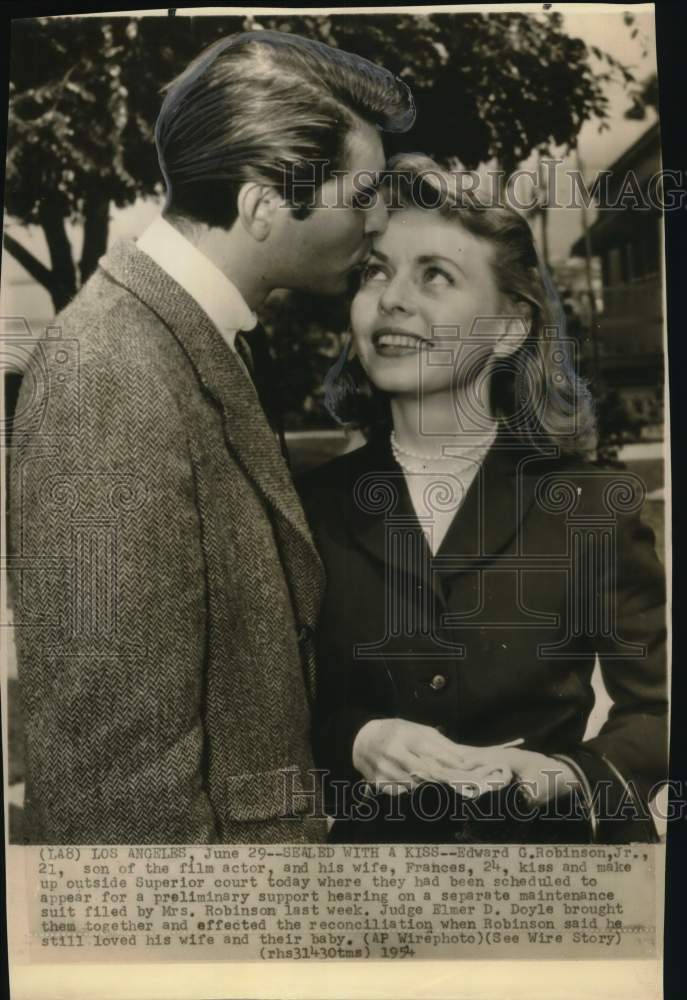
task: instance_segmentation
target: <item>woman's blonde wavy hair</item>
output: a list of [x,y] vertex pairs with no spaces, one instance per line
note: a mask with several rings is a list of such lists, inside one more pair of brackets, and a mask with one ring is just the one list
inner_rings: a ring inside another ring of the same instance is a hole
[[[435,212],[462,226],[473,235],[488,241],[495,248],[491,264],[499,292],[511,302],[528,303],[531,313],[530,331],[520,348],[508,359],[497,361],[490,379],[490,405],[506,430],[527,445],[541,450],[554,444],[565,454],[588,454],[596,444],[596,428],[592,397],[586,384],[574,371],[570,341],[565,338],[565,314],[548,272],[539,261],[530,227],[525,218],[509,205],[481,203],[473,192],[462,192],[459,175],[445,172],[430,158],[420,154],[401,154],[389,162],[390,181],[383,188],[390,212],[413,207]],[[361,428],[368,434],[391,423],[387,397],[372,385],[348,345],[325,381],[325,404],[338,423]]]

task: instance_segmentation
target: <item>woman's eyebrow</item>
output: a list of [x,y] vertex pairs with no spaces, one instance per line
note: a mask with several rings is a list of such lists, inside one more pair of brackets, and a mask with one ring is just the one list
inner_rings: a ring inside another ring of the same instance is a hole
[[389,262],[389,257],[379,250],[372,247],[370,251],[370,256],[374,256],[378,258],[384,262]]
[[460,271],[464,276],[466,273],[460,264],[452,258],[437,254],[430,254],[428,255],[422,255],[417,258],[417,262],[420,264],[425,264],[440,261],[450,264]]

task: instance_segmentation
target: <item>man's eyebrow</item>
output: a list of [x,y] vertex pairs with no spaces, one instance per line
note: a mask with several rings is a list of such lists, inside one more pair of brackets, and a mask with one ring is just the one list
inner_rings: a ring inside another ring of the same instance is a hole
[[418,263],[423,264],[431,263],[435,261],[443,261],[450,264],[459,270],[463,275],[467,275],[465,271],[459,263],[452,258],[437,254],[431,254],[427,255],[423,255],[417,258]]

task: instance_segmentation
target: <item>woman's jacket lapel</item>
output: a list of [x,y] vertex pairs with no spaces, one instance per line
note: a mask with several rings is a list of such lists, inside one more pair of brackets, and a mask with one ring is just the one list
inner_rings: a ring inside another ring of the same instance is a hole
[[[436,556],[432,558],[433,568],[449,574],[460,573],[485,564],[513,543],[514,553],[520,552],[519,533],[534,500],[538,455],[500,432],[470,486]],[[422,535],[422,529],[413,508],[403,472],[394,460],[387,439],[380,436],[361,449],[359,459],[352,463],[346,503],[354,539],[378,560],[397,562],[404,559],[402,549],[389,543],[389,534],[398,528]],[[422,567],[407,564],[397,567],[412,572]]]

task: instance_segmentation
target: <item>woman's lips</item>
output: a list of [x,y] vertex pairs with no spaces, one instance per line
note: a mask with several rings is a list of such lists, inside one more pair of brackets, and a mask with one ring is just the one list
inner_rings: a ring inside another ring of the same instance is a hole
[[381,330],[375,332],[372,337],[372,342],[377,354],[383,357],[397,357],[417,353],[423,346],[432,343],[425,338],[404,331],[392,330]]

